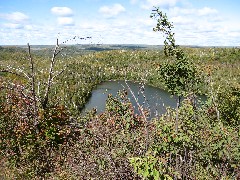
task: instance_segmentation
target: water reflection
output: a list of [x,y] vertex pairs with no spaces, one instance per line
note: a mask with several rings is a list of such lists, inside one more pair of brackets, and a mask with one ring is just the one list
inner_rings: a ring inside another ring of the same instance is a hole
[[176,106],[176,98],[171,96],[167,91],[147,85],[144,85],[144,88],[142,88],[142,85],[138,83],[130,82],[132,81],[127,81],[127,85],[125,81],[108,81],[100,84],[93,90],[92,95],[88,102],[85,105],[85,107],[82,112],[96,108],[98,113],[105,111],[106,101],[108,94],[112,94],[113,96],[117,96],[118,91],[124,89],[128,91],[128,97],[132,103],[135,108],[136,113],[139,113],[138,110],[137,104],[128,88],[128,85],[131,89],[131,90],[134,94],[139,104],[145,108],[146,108],[150,110],[150,117],[154,117],[162,114],[166,112],[166,107],[170,107],[175,108]]

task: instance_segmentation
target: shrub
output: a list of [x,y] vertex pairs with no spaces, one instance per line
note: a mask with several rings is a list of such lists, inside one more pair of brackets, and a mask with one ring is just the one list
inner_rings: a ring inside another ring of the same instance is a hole
[[0,144],[1,156],[9,161],[9,165],[21,170],[24,175],[32,177],[32,175],[43,176],[47,173],[56,170],[64,161],[65,155],[67,148],[75,138],[78,132],[71,122],[70,120],[68,111],[62,106],[49,107],[48,109],[39,109],[38,118],[38,125],[35,124],[35,115],[33,109],[33,102],[31,96],[27,98],[22,85],[18,84],[6,89],[6,87],[1,87],[0,118]]
[[238,84],[235,84],[231,85],[227,86],[229,87],[221,88],[220,92],[218,92],[217,97],[217,102],[220,113],[221,118],[223,122],[224,123],[233,127],[239,127],[240,123],[240,85]]

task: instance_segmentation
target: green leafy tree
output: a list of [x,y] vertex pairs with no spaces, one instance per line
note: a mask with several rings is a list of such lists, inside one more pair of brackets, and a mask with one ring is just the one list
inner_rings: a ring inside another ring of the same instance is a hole
[[199,84],[201,83],[201,79],[196,67],[187,57],[184,53],[182,49],[181,50],[177,44],[176,46],[175,37],[175,33],[171,32],[174,27],[172,23],[168,21],[167,15],[162,12],[158,7],[152,10],[151,18],[157,19],[157,24],[155,28],[152,29],[155,31],[161,31],[166,38],[164,42],[164,52],[166,56],[174,58],[173,62],[163,64],[160,68],[159,72],[161,77],[169,92],[174,95],[178,95],[179,99],[184,96],[191,92],[195,93],[199,93]]

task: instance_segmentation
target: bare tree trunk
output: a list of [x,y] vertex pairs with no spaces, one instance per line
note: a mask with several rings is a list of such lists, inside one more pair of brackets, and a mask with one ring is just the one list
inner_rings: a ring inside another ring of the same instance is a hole
[[[179,110],[181,98],[181,96],[178,96],[177,101],[176,114],[175,127],[176,135],[178,135],[178,126],[179,114]],[[176,152],[175,156],[176,170],[179,171],[179,164],[178,153]],[[177,177],[175,174],[174,179],[177,179]]]
[[181,96],[178,96],[177,102],[176,113],[175,127],[176,132],[178,135],[178,126],[179,114],[179,110],[181,98]]
[[28,53],[30,66],[31,72],[30,76],[31,82],[31,90],[33,99],[33,103],[34,119],[34,125],[37,126],[38,122],[38,111],[37,104],[35,84],[35,72],[33,58],[32,59],[31,51],[29,43],[27,44],[28,48]]
[[43,98],[42,105],[43,109],[46,109],[48,102],[48,98],[50,90],[52,83],[52,81],[54,77],[53,76],[54,71],[53,70],[55,64],[56,56],[62,51],[60,50],[59,49],[58,38],[57,41],[54,51],[52,55],[50,68],[49,70],[49,74],[46,87],[45,93]]

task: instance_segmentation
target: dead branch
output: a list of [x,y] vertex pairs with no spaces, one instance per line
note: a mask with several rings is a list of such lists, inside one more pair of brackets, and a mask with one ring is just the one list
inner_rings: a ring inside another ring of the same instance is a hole
[[[35,82],[35,75],[34,64],[31,53],[31,49],[29,43],[27,44],[28,48],[28,54],[29,58],[28,58],[29,60],[31,72],[31,88],[33,99],[33,107],[35,119],[35,121],[37,121],[38,114],[37,101],[36,97]],[[38,124],[38,122],[34,122],[36,123],[34,124]]]
[[57,77],[61,75],[68,67],[69,66],[65,66],[63,70],[62,70],[54,76],[53,76],[52,80],[53,80]]
[[[13,74],[14,75],[24,78],[30,79],[29,75],[28,75],[21,70],[18,70],[20,73],[12,71],[12,70],[7,69],[4,69],[0,70],[0,72],[5,73]],[[16,69],[15,71],[17,71]],[[21,73],[23,74],[20,74]]]
[[125,80],[125,84],[127,85],[128,89],[130,92],[135,101],[136,102],[141,114],[142,114],[143,117],[145,121],[146,138],[146,152],[148,149],[148,141],[149,137],[148,128],[147,123],[148,125],[148,121],[144,112],[144,111],[143,107],[139,104],[138,100],[135,95],[131,88],[130,87]]
[[42,106],[44,110],[47,106],[48,102],[48,98],[51,86],[52,86],[53,78],[56,76],[53,76],[54,72],[54,67],[56,60],[57,55],[63,50],[63,49],[59,47],[58,40],[57,38],[57,42],[52,55],[50,67],[49,72],[49,74],[46,87],[45,93],[43,98],[42,105]]

